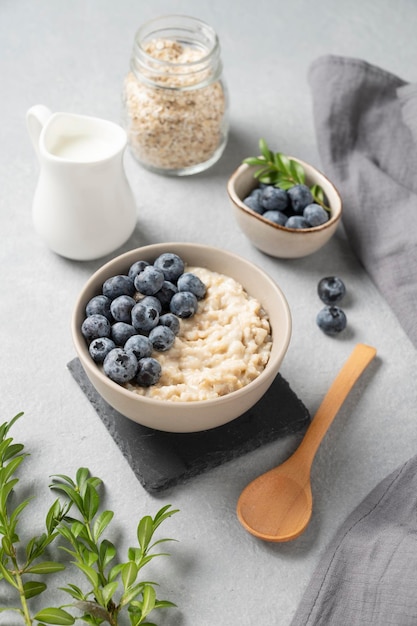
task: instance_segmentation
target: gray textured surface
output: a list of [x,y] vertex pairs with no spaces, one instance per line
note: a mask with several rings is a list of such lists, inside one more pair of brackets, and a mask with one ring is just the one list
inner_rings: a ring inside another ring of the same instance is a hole
[[[69,330],[70,314],[79,289],[101,262],[75,263],[58,257],[48,251],[32,230],[31,205],[39,168],[24,125],[26,109],[41,102],[52,108],[120,120],[120,90],[128,65],[134,32],[143,21],[166,12],[187,13],[204,19],[217,29],[222,45],[224,65],[231,97],[231,137],[223,158],[208,172],[186,180],[166,179],[144,172],[126,155],[126,170],[138,204],[138,228],[124,249],[150,242],[182,240],[217,244],[255,261],[274,277],[287,295],[293,318],[293,337],[281,371],[312,414],[355,343],[362,341],[378,347],[378,360],[349,397],[319,450],[313,469],[314,515],[308,530],[294,542],[281,545],[262,544],[244,532],[236,519],[235,507],[240,491],[251,479],[278,462],[296,446],[290,436],[283,451],[270,444],[203,475],[165,495],[164,501],[181,510],[167,523],[166,534],[180,540],[171,546],[171,559],[152,566],[148,577],[159,581],[162,593],[180,607],[158,619],[165,626],[288,625],[320,557],[339,526],[373,486],[416,451],[417,353],[393,313],[351,251],[342,231],[322,250],[311,258],[292,261],[273,260],[256,251],[238,230],[231,214],[225,190],[226,180],[243,157],[256,151],[258,138],[264,135],[272,146],[320,166],[307,75],[311,62],[326,53],[356,56],[387,69],[407,81],[417,82],[417,5],[414,0],[357,0],[339,3],[328,0],[238,2],[175,0],[134,1],[86,0],[3,0],[0,5],[1,142],[0,147],[0,263],[1,408],[4,421],[22,409],[27,414],[15,427],[14,436],[25,443],[32,455],[26,460],[28,491],[39,495],[26,518],[26,530],[42,528],[47,503],[51,501],[48,486],[50,473],[73,474],[80,465],[86,465],[106,483],[106,505],[116,510],[115,531],[125,549],[134,541],[137,520],[143,513],[155,513],[161,503],[143,489],[65,366],[75,356]],[[350,329],[339,339],[327,338],[314,325],[320,303],[315,292],[319,278],[332,272],[344,277],[349,293],[345,308]],[[0,624],[15,626],[17,619],[3,615]]]

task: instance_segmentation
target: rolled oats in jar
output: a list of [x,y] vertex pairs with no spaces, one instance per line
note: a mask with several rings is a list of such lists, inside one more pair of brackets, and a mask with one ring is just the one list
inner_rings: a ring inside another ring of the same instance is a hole
[[149,21],[137,31],[134,42],[130,70],[125,79],[123,93],[124,121],[132,154],[142,166],[159,173],[177,175],[193,174],[207,169],[219,159],[226,145],[228,132],[228,106],[226,86],[222,77],[222,65],[218,37],[212,28],[198,19],[184,16],[166,16]]

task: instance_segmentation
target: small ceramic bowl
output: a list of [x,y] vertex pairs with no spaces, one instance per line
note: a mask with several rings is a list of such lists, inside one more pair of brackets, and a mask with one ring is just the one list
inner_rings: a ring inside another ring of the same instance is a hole
[[242,202],[259,183],[252,174],[260,167],[243,164],[232,174],[227,185],[227,191],[233,208],[235,219],[243,232],[253,244],[257,248],[269,255],[280,258],[295,258],[307,256],[315,252],[328,242],[335,232],[342,216],[342,202],[338,191],[328,178],[314,167],[294,157],[289,157],[302,165],[306,175],[306,185],[319,184],[323,189],[328,201],[331,211],[331,217],[325,224],[307,229],[291,229],[275,224],[256,213]]
[[[218,427],[240,416],[252,407],[266,392],[276,377],[287,350],[291,334],[291,315],[284,295],[278,285],[262,270],[245,259],[226,251],[208,246],[189,243],[164,243],[146,246],[128,252],[108,262],[92,275],[81,291],[74,307],[71,326],[75,349],[88,378],[97,391],[109,405],[128,418],[145,426],[158,430],[170,432],[196,432]],[[220,397],[208,400],[187,402],[175,402],[141,396],[115,383],[106,376],[90,357],[87,345],[81,332],[87,302],[95,295],[99,294],[105,280],[114,275],[126,273],[133,262],[142,259],[152,262],[163,252],[172,252],[179,255],[187,265],[204,267],[231,277],[240,282],[249,294],[259,300],[269,316],[273,341],[269,361],[259,376],[242,388]]]

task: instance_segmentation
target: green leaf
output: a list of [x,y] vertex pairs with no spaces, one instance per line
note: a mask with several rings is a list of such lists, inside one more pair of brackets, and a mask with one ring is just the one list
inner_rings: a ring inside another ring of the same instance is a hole
[[150,516],[145,516],[140,520],[137,531],[137,535],[138,541],[142,551],[145,551],[152,537],[154,529],[153,521]]
[[98,510],[100,502],[100,498],[98,493],[93,484],[87,483],[85,489],[85,494],[83,500],[83,510],[85,517],[88,522],[91,522]]
[[115,514],[111,511],[106,510],[101,513],[97,518],[93,526],[93,536],[95,541],[97,541],[111,521],[114,515]]
[[114,581],[107,584],[102,588],[103,603],[106,607],[107,606],[115,593],[116,593],[118,585],[118,581]]
[[36,596],[41,594],[47,587],[45,583],[38,581],[27,581],[23,586],[24,593],[25,599],[29,599]]
[[3,489],[3,486],[9,479],[14,473],[22,462],[26,456],[21,455],[12,459],[5,465],[0,469],[0,485]]
[[52,561],[43,561],[28,568],[24,571],[36,574],[48,574],[64,570],[66,566],[58,562]]
[[156,595],[154,588],[149,584],[145,586],[143,593],[142,612],[143,617],[147,616],[155,607]]
[[276,184],[276,186],[282,189],[287,190],[293,187],[295,185],[294,184],[291,180],[285,179],[280,179]]
[[81,512],[83,508],[83,502],[81,497],[79,493],[75,489],[70,486],[63,483],[54,483],[49,487],[53,490],[64,493],[76,506]]
[[100,546],[99,553],[99,562],[104,570],[107,566],[116,555],[116,549],[114,545],[108,540],[103,540]]
[[52,476],[54,483],[53,481],[53,486],[56,482],[56,479],[59,479],[67,483],[72,487],[73,487],[75,490],[77,486],[75,483],[69,476],[62,474],[55,474]]
[[171,509],[171,505],[167,503],[167,505],[162,507],[155,516],[153,522],[155,530],[160,524],[173,515],[174,515],[179,512],[179,509]]
[[37,613],[34,617],[34,619],[44,622],[47,624],[51,624],[63,626],[72,626],[75,622],[75,618],[66,611],[59,608],[52,608],[46,608]]
[[128,589],[136,580],[138,573],[138,567],[134,561],[130,561],[125,563],[122,570],[121,575],[123,584],[125,589]]
[[98,575],[96,571],[90,566],[82,563],[76,562],[75,565],[83,572],[90,582],[94,588],[97,588],[99,584]]
[[243,163],[250,165],[266,165],[266,162],[264,158],[262,157],[248,157],[243,160]]
[[11,585],[17,589],[18,589],[18,585],[12,575],[9,571],[5,566],[1,560],[0,563],[0,571],[5,580]]
[[74,599],[78,600],[82,600],[86,599],[80,588],[73,584],[68,584],[68,586],[66,587],[60,587],[60,589],[64,591],[73,597]]
[[132,587],[131,587],[124,593],[120,599],[120,605],[123,606],[130,604],[140,593],[142,593],[145,583],[141,582],[136,585]]
[[304,184],[305,182],[305,174],[304,169],[301,164],[293,160],[290,160],[290,172],[294,180],[297,184]]
[[273,154],[269,149],[265,140],[261,138],[259,141],[259,148],[262,155],[267,161],[272,161],[273,159]]
[[46,527],[49,534],[50,534],[54,531],[62,517],[64,513],[64,509],[61,506],[59,499],[56,499],[48,511],[46,517]]
[[15,444],[8,446],[8,447],[4,455],[4,460],[7,460],[18,454],[24,449],[24,445],[22,444]]
[[292,175],[291,169],[290,160],[287,156],[282,153],[277,152],[274,156],[274,161],[280,171],[281,172],[287,176],[291,177]]

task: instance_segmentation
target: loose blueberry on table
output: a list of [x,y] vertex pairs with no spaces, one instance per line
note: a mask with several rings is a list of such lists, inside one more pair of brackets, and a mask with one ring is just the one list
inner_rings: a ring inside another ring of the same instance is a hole
[[169,251],[160,255],[153,264],[140,259],[131,265],[126,275],[117,275],[109,278],[102,284],[102,293],[91,298],[86,306],[86,315],[81,327],[81,332],[88,345],[91,358],[98,364],[102,364],[104,373],[113,381],[120,384],[130,382],[143,387],[154,385],[159,381],[162,371],[161,365],[152,353],[167,351],[172,347],[180,330],[180,319],[192,318],[198,310],[198,301],[206,296],[206,286],[197,276],[190,272],[185,272],[185,262],[177,255]]
[[341,301],[345,295],[346,291],[346,288],[343,282],[339,277],[335,276],[328,276],[321,279],[318,284],[317,288],[318,294],[320,298],[325,304],[330,305],[335,304]]
[[317,324],[324,333],[331,336],[337,335],[345,329],[347,324],[347,319],[343,310],[335,304],[331,306],[326,306],[318,312],[316,319]]
[[344,282],[338,276],[327,276],[320,280],[317,287],[317,292],[322,302],[327,305],[317,314],[316,321],[320,329],[326,334],[332,336],[337,335],[345,329],[347,324],[347,319],[344,311],[335,303],[340,303],[344,297],[346,292],[346,288]]

